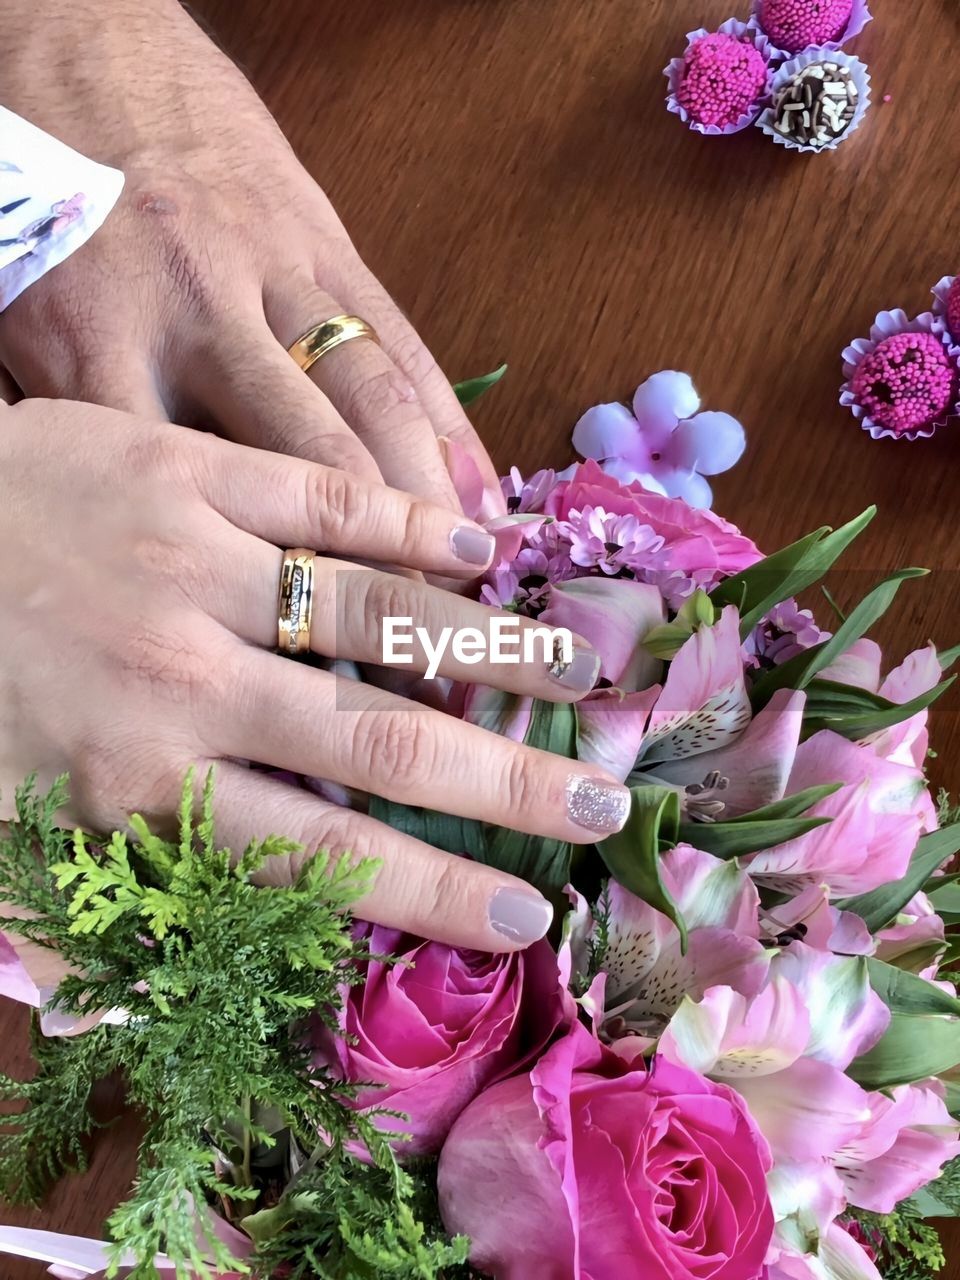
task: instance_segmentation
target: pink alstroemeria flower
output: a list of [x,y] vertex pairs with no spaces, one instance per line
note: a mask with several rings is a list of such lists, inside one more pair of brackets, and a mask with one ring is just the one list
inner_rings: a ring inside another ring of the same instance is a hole
[[727,413],[699,412],[700,400],[689,374],[666,370],[651,376],[635,392],[631,410],[621,403],[601,404],[587,411],[575,425],[572,444],[584,458],[597,460],[606,472],[627,483],[637,481],[653,492],[682,499],[693,507],[710,508],[714,496],[705,476],[723,473],[735,465],[745,450],[745,434],[742,425]]
[[843,782],[840,789],[808,810],[811,816],[826,816],[832,821],[798,838],[751,857],[748,870],[759,882],[781,891],[799,892],[813,884],[828,885],[831,898],[860,894],[903,877],[920,835],[936,825],[924,776],[919,767],[892,762],[877,755],[869,744],[851,742],[828,730],[821,730],[798,747],[785,794],[792,794],[818,784]]
[[[698,996],[712,986],[728,986],[749,997],[758,994],[766,979],[769,957],[758,940],[758,893],[747,875],[733,862],[726,862],[683,844],[664,854],[660,864],[663,880],[686,922],[689,936],[686,954],[682,953],[680,932],[668,918],[612,880],[602,898],[607,944],[603,958],[603,1009],[598,1011],[598,1031],[611,1042],[624,1036],[656,1038],[669,1023],[687,992]],[[576,910],[568,924],[560,971],[583,973],[587,968],[587,953],[597,927],[583,899],[575,895]]]
[[[854,686],[879,695],[897,704],[906,703],[935,687],[943,676],[936,648],[932,643],[910,654],[901,665],[890,671],[886,677],[881,676],[882,652],[874,641],[865,638],[857,641],[839,658],[821,673],[822,678]],[[874,752],[893,762],[922,768],[926,761],[928,742],[927,722],[929,713],[925,710],[875,735],[868,741]]]

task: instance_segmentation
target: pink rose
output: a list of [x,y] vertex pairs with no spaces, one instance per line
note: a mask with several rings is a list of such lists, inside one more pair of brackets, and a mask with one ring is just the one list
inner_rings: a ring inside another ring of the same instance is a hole
[[544,940],[521,952],[491,955],[426,941],[379,926],[364,926],[372,954],[399,957],[399,963],[367,962],[363,982],[346,991],[341,1030],[353,1043],[332,1035],[324,1028],[316,1029],[316,1062],[332,1066],[348,1081],[383,1086],[360,1091],[356,1100],[359,1107],[387,1108],[410,1116],[408,1123],[387,1116],[377,1122],[382,1129],[413,1135],[401,1145],[404,1156],[436,1153],[458,1114],[486,1085],[526,1066],[571,1018],[572,1001],[561,989],[555,953]]
[[606,474],[596,462],[590,461],[577,467],[569,480],[557,484],[544,503],[544,512],[566,521],[571,512],[589,507],[600,508],[610,514],[635,516],[665,540],[665,546],[657,558],[671,575],[692,579],[697,585],[709,590],[723,577],[736,573],[761,559],[761,554],[753,542],[742,534],[736,527],[710,511],[692,507],[682,500],[665,497],[645,489],[638,483],[625,484]]
[[548,1051],[530,1073],[488,1088],[457,1120],[442,1151],[439,1169],[440,1206],[446,1229],[470,1236],[473,1264],[503,1280],[613,1280],[642,1273],[646,1280],[757,1280],[775,1227],[765,1180],[771,1161],[768,1147],[755,1128],[743,1102],[733,1090],[659,1058],[649,1071],[639,1059],[627,1063],[607,1051],[579,1024]]

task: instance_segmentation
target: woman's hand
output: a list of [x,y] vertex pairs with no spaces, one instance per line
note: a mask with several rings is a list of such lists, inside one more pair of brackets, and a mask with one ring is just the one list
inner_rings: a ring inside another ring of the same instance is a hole
[[[491,515],[502,501],[494,469],[444,377],[421,340],[361,260],[323,192],[300,164],[249,83],[173,0],[34,0],[26,22],[18,0],[0,0],[3,34],[0,74],[4,104],[91,158],[124,170],[126,190],[105,224],[84,247],[33,285],[0,316],[0,358],[26,394],[90,401],[150,417],[212,426],[236,441],[325,463],[457,507],[438,438],[451,437],[468,447],[483,470]],[[309,328],[340,313],[359,314],[378,331],[383,348],[363,339],[347,343],[321,359],[306,377],[284,350]]]
[[[583,844],[623,825],[629,792],[598,769],[526,747],[430,708],[273,653],[277,640],[277,591],[284,546],[318,549],[311,643],[316,653],[364,662],[382,662],[381,622],[386,615],[408,617],[436,637],[444,626],[485,628],[495,611],[421,582],[338,561],[343,554],[445,575],[474,575],[490,561],[491,537],[459,514],[329,468],[89,405],[29,400],[0,411],[0,791],[8,817],[15,783],[37,768],[43,783],[70,772],[73,821],[109,831],[135,810],[156,821],[173,814],[187,768],[216,766],[219,834],[233,849],[271,833],[382,860],[379,878],[361,910],[371,919],[459,945],[502,951],[527,944],[547,931],[551,908],[532,888],[489,867],[451,856],[240,763],[253,760],[391,799]],[[445,658],[440,674],[553,700],[573,701],[592,687],[600,661],[583,641],[578,655],[559,681],[546,664],[472,665]]]

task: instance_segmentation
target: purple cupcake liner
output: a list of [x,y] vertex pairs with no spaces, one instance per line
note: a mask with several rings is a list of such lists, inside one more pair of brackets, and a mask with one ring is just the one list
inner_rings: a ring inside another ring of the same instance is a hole
[[[873,18],[868,6],[868,0],[853,0],[850,18],[844,31],[838,40],[827,42],[821,45],[812,45],[807,48],[816,48],[820,51],[836,51],[860,34]],[[775,62],[790,59],[808,50],[803,50],[793,53],[776,47],[765,33],[758,17],[760,0],[752,0],[751,15],[748,24],[767,39]]]
[[767,82],[763,92],[749,110],[733,124],[722,126],[706,125],[693,121],[676,97],[684,71],[684,56],[674,58],[664,69],[669,88],[666,103],[668,111],[677,115],[692,130],[707,136],[730,135],[746,129],[756,122],[757,118],[770,96],[772,77],[772,66],[773,50],[767,37],[755,26],[730,18],[720,25],[715,32],[702,28],[687,33],[684,55],[691,45],[704,36],[721,33],[748,39],[757,49],[767,62]]
[[864,358],[875,351],[880,342],[899,333],[927,332],[940,339],[958,374],[958,385],[960,385],[960,368],[958,364],[958,349],[953,346],[943,318],[928,311],[910,320],[902,309],[879,312],[871,328],[869,338],[857,338],[842,351],[844,381],[840,394],[840,404],[849,408],[862,427],[875,440],[886,438],[911,441],[931,437],[939,426],[960,415],[960,396],[942,417],[924,428],[898,433],[875,422],[858,402],[852,390],[851,383],[855,370]]
[[[800,152],[819,154],[833,150],[848,139],[858,128],[871,104],[870,93],[870,77],[866,64],[854,56],[837,49],[826,53],[822,48],[813,46],[781,65],[773,74],[771,86],[771,105],[764,110],[755,123],[778,144]],[[858,90],[858,101],[852,121],[844,133],[839,137],[821,146],[803,145],[777,130],[775,126],[775,103],[778,94],[794,75],[810,64],[828,60],[849,69]]]

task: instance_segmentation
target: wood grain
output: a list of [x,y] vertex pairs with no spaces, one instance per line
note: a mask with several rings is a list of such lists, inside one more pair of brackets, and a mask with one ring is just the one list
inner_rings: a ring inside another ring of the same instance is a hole
[[[834,154],[816,157],[784,152],[755,131],[716,141],[689,134],[663,107],[662,65],[683,47],[685,31],[729,17],[730,0],[536,0],[310,0],[204,0],[196,8],[260,90],[311,173],[330,195],[370,265],[404,306],[451,377],[472,376],[508,359],[509,378],[479,408],[475,417],[499,464],[526,467],[570,461],[569,432],[580,411],[594,402],[626,396],[651,371],[672,367],[692,372],[708,406],[736,413],[747,426],[751,447],[743,464],[717,484],[717,508],[768,548],[877,502],[881,511],[839,582],[840,596],[907,562],[935,571],[908,591],[878,634],[896,656],[932,637],[945,646],[959,639],[956,508],[951,494],[960,451],[960,424],[926,443],[872,442],[837,405],[841,349],[882,307],[927,308],[931,284],[960,265],[960,208],[952,190],[960,161],[955,58],[960,16],[955,0],[874,0],[877,19],[853,47],[871,68],[875,103],[859,132]],[[128,1116],[99,1136],[90,1173],[58,1188],[41,1213],[4,1212],[4,1219],[92,1234],[129,1182],[137,1124]],[[934,715],[938,780],[960,774],[960,694],[942,702]],[[25,1064],[24,1017],[4,1006],[0,1063],[8,1070]],[[3,1260],[2,1280],[30,1280],[40,1269]],[[950,1233],[948,1280],[960,1280],[960,1234]]]

